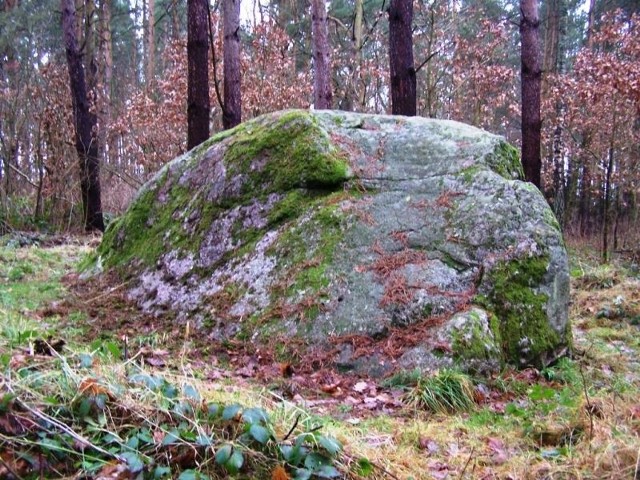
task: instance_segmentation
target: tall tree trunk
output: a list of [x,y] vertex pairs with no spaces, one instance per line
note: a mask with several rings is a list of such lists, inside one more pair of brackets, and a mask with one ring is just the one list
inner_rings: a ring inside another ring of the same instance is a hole
[[391,0],[388,11],[389,19],[389,46],[391,93],[392,113],[398,115],[415,116],[417,111],[416,98],[416,73],[414,64],[412,32],[413,8],[413,0]]
[[188,97],[187,101],[188,135],[188,149],[192,149],[209,138],[209,122],[210,110],[208,64],[208,0],[188,0],[188,41],[187,45],[188,63]]
[[355,0],[354,13],[353,38],[354,58],[354,73],[352,82],[354,93],[358,100],[358,104],[359,108],[363,108],[366,104],[366,100],[367,86],[363,79],[363,54],[362,50],[363,44],[364,10],[363,0]]
[[605,185],[603,185],[604,191],[602,214],[602,259],[605,264],[610,260],[609,232],[611,223],[611,191],[613,188],[612,176],[614,171],[616,131],[617,118],[616,111],[617,105],[614,99],[610,142],[606,167]]
[[595,26],[596,0],[590,0],[589,3],[588,17],[587,32],[587,44],[590,50],[593,45],[593,33]]
[[223,59],[224,63],[223,80],[224,95],[223,118],[223,125],[225,129],[229,129],[241,123],[242,114],[241,107],[241,80],[240,57],[240,40],[239,36],[240,22],[240,0],[223,0],[224,43],[223,48]]
[[591,170],[588,164],[588,159],[585,159],[583,154],[583,164],[581,173],[580,186],[579,211],[580,233],[581,237],[586,237],[592,235],[592,220],[591,216],[592,202],[591,185],[592,181],[591,176]]
[[332,93],[331,80],[330,57],[326,5],[325,0],[311,0],[312,27],[313,45],[314,77],[314,105],[316,109],[332,109]]
[[96,115],[91,111],[87,97],[87,92],[84,68],[76,36],[75,9],[74,0],[61,0],[62,22],[62,27],[69,73],[70,87],[73,106],[76,147],[80,162],[81,192],[83,207],[84,226],[86,230],[96,230],[104,231],[104,226],[101,203],[98,150],[97,139],[94,135],[96,127]]
[[541,187],[541,115],[540,111],[541,97],[541,73],[539,43],[539,29],[538,6],[537,0],[520,0],[521,18],[520,26],[521,46],[521,72],[522,134],[522,161],[524,169],[525,178],[539,188]]
[[84,34],[82,53],[85,67],[87,90],[90,94],[94,93],[97,83],[96,43],[96,6],[94,0],[84,0],[84,21],[81,20]]
[[98,73],[102,87],[102,98],[98,122],[100,126],[99,133],[99,142],[102,147],[103,154],[101,157],[104,162],[115,160],[110,157],[115,153],[115,149],[109,140],[108,130],[111,123],[112,91],[111,91],[113,76],[113,49],[111,27],[111,0],[103,0],[100,2],[99,19],[99,50],[100,54],[99,69]]
[[147,59],[145,77],[145,81],[148,89],[152,87],[155,69],[155,4],[154,0],[147,0],[147,30],[146,43]]
[[611,200],[612,178],[612,173],[614,165],[614,150],[611,146],[608,151],[608,155],[604,188],[604,195],[602,211],[602,260],[604,263],[608,263],[610,259],[609,235],[611,216],[610,208]]
[[562,0],[547,0],[546,23],[546,27],[544,31],[544,52],[542,66],[544,75],[543,79],[546,79],[549,75],[557,72],[559,61],[559,53],[560,23],[561,13],[560,4]]

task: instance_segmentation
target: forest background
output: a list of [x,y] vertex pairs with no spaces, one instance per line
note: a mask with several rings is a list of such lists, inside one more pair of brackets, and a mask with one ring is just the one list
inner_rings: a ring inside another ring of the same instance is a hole
[[[638,189],[640,178],[640,6],[639,0],[541,0],[540,5],[540,43],[542,63],[542,190],[567,234],[599,240],[602,250],[636,249],[638,244]],[[121,214],[142,184],[164,164],[187,150],[187,2],[178,0],[75,0],[77,37],[84,64],[92,113],[96,114],[102,189],[102,207],[107,216]],[[0,232],[37,227],[55,230],[77,228],[83,221],[72,104],[58,0],[4,0],[0,2]],[[462,121],[505,136],[512,144],[520,145],[520,10],[518,1],[414,0],[413,48],[417,72],[417,113],[421,116]],[[240,34],[243,120],[283,108],[309,108],[313,101],[312,23],[309,0],[243,0]],[[388,1],[384,0],[333,0],[327,4],[334,108],[359,112],[390,113]],[[223,75],[221,4],[210,3],[210,33],[215,42],[209,53],[211,116],[211,132],[223,129],[223,114],[218,101]]]

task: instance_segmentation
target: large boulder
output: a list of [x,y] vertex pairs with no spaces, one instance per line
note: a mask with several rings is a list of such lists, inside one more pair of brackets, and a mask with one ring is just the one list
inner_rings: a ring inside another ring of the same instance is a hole
[[177,322],[188,319],[213,339],[239,338],[256,342],[298,337],[308,344],[328,347],[336,365],[380,375],[394,366],[432,368],[454,364],[483,371],[507,364],[544,366],[565,353],[571,338],[568,321],[569,283],[567,256],[559,226],[539,190],[524,181],[517,151],[500,137],[457,122],[328,111],[286,111],[266,115],[219,134],[164,167],[141,191],[126,213],[110,226],[96,255],[95,266],[116,269],[131,280],[129,294],[143,310],[157,315],[175,314]]

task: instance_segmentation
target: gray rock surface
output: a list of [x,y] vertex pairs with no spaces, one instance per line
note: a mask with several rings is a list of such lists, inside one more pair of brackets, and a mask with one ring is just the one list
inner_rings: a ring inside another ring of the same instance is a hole
[[[569,281],[567,258],[559,226],[538,189],[524,182],[516,150],[499,137],[457,122],[336,112],[287,111],[266,115],[216,136],[168,165],[145,186],[126,214],[109,227],[94,261],[134,278],[128,295],[150,314],[176,314],[176,321],[193,320],[213,339],[236,337],[258,342],[294,336],[335,349],[335,365],[380,375],[397,366],[430,369],[454,364],[480,371],[494,370],[504,364],[544,366],[565,352],[570,341],[568,321]],[[354,347],[356,337],[367,339],[369,347],[363,352]]]

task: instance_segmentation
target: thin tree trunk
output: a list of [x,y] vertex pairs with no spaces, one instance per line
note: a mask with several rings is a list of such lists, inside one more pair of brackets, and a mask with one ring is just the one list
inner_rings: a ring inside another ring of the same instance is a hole
[[362,70],[363,58],[362,49],[363,43],[364,9],[363,0],[355,0],[355,4],[353,32],[354,64],[353,89],[358,101],[359,108],[363,108],[366,103],[366,85],[363,80]]
[[611,191],[612,185],[611,177],[614,164],[614,148],[610,146],[608,154],[607,166],[604,190],[604,197],[602,213],[603,217],[602,226],[602,260],[604,263],[608,263],[610,259],[609,242],[610,216]]
[[240,22],[240,0],[223,0],[224,43],[223,47],[224,77],[223,81],[224,95],[223,118],[223,125],[225,129],[229,129],[241,123],[242,114],[241,103],[241,80],[240,57],[240,40],[239,36]]
[[155,68],[155,4],[154,0],[147,0],[147,30],[146,43],[147,59],[145,77],[147,88],[151,88],[153,83]]
[[112,160],[111,156],[117,150],[110,144],[108,131],[111,121],[112,92],[111,90],[113,75],[113,50],[111,28],[111,0],[103,0],[100,2],[99,35],[99,49],[101,57],[99,75],[101,79],[102,89],[102,94],[99,123],[100,127],[99,136],[99,141],[103,151],[102,160],[105,162]]
[[187,107],[188,129],[188,149],[192,149],[209,138],[209,122],[210,110],[208,64],[208,0],[188,0],[188,41],[187,45],[188,61],[188,103]]
[[62,22],[64,41],[69,72],[70,86],[73,106],[76,146],[80,162],[81,190],[83,209],[84,225],[86,230],[96,230],[104,231],[104,226],[101,203],[98,150],[97,140],[94,136],[96,125],[96,114],[91,112],[88,100],[84,68],[76,36],[75,9],[74,0],[61,0]]
[[541,97],[541,68],[540,64],[538,4],[537,0],[520,0],[521,18],[520,27],[521,45],[522,131],[522,161],[524,169],[525,178],[539,188],[541,187],[541,154],[540,150],[541,136],[541,115],[540,111]]
[[613,187],[612,177],[615,164],[615,151],[616,125],[617,121],[616,108],[617,106],[614,100],[610,143],[608,151],[608,155],[606,167],[606,174],[604,188],[604,195],[602,213],[602,259],[604,263],[608,263],[610,259],[609,239],[608,238],[611,220],[611,191]]
[[543,71],[544,75],[543,79],[545,79],[551,74],[556,73],[558,69],[559,59],[560,16],[560,4],[561,0],[549,0],[547,4],[546,26],[544,40]]
[[416,73],[414,63],[412,34],[413,4],[412,0],[391,0],[390,6],[388,10],[389,20],[389,46],[391,93],[392,113],[398,115],[415,116],[417,111],[416,98]]
[[332,96],[330,62],[330,51],[329,46],[327,17],[325,0],[311,0],[313,48],[314,74],[314,107],[317,109],[332,109]]
[[580,186],[581,184],[579,207],[580,235],[584,237],[590,236],[592,232],[592,225],[590,212],[591,208],[591,175],[589,166],[587,164],[585,158],[582,168]]
[[590,50],[593,45],[593,33],[595,25],[595,8],[596,0],[590,0],[589,3],[588,17],[587,34],[587,44]]

